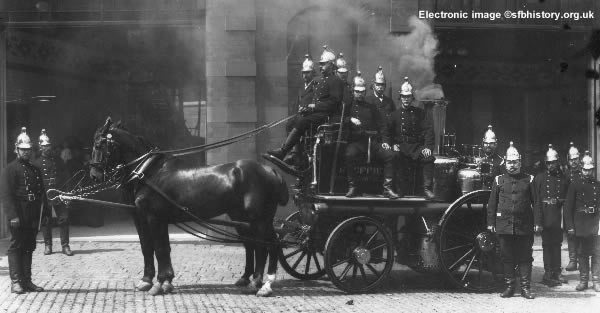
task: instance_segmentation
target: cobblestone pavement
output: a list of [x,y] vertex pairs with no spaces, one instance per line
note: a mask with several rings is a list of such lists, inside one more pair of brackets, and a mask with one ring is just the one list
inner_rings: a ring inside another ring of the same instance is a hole
[[[533,291],[537,294],[536,300],[526,300],[520,297],[501,299],[497,293],[485,294],[471,294],[453,290],[443,283],[441,277],[418,274],[403,266],[396,265],[388,282],[374,293],[359,295],[350,295],[337,290],[328,280],[301,281],[291,277],[280,268],[274,288],[275,296],[267,298],[259,298],[246,289],[232,286],[243,270],[243,247],[231,245],[227,246],[197,242],[172,242],[172,258],[176,276],[174,283],[176,287],[175,294],[153,297],[143,292],[134,291],[134,285],[142,275],[142,258],[138,242],[84,241],[72,242],[71,246],[76,254],[70,258],[59,253],[43,256],[43,245],[40,241],[34,255],[34,281],[45,288],[46,292],[21,295],[11,294],[5,253],[7,241],[3,240],[0,245],[0,312],[242,312],[579,312],[600,312],[600,296],[589,290],[582,292],[573,291],[577,281],[577,272],[568,273],[569,284],[552,289],[539,284],[542,274],[541,247],[536,243],[534,255],[535,262]],[[59,247],[57,239],[54,247]],[[564,249],[563,258],[567,256]]]

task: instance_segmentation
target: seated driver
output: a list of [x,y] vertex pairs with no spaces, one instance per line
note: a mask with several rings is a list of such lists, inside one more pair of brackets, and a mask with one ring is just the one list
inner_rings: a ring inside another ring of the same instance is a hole
[[[353,98],[351,106],[349,107],[350,135],[345,153],[347,176],[349,188],[346,197],[354,197],[359,194],[357,184],[355,168],[359,163],[360,159],[367,156],[369,148],[375,156],[384,162],[384,172],[383,195],[391,199],[395,199],[400,196],[393,191],[393,179],[394,175],[393,164],[394,154],[389,144],[381,144],[381,135],[384,125],[382,117],[379,112],[378,108],[373,104],[365,101],[365,95],[366,91],[365,82],[359,71],[357,75],[354,79]],[[370,143],[369,140],[370,134],[365,133],[365,131],[376,132],[376,135],[372,135]]]
[[341,108],[341,103],[343,95],[344,84],[341,79],[334,75],[335,62],[336,58],[334,53],[324,46],[324,50],[320,58],[320,69],[323,76],[314,87],[313,101],[301,110],[302,116],[295,120],[287,137],[281,148],[266,151],[268,154],[282,161],[286,155],[300,139],[300,138],[309,127],[314,124],[320,125],[327,121],[327,119]]

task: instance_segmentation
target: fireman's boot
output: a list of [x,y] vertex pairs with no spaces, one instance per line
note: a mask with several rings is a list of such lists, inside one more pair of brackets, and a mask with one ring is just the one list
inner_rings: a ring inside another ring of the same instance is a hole
[[505,286],[505,290],[501,293],[501,297],[504,298],[508,298],[513,296],[515,291],[515,277],[514,264],[510,263],[504,263],[503,266],[504,276]]
[[10,251],[7,253],[9,268],[9,274],[11,281],[11,292],[17,294],[21,294],[26,293],[21,283],[23,279],[22,273],[22,269],[21,252],[17,250],[18,251]]
[[45,244],[44,255],[48,255],[52,254],[52,228],[49,221],[46,225],[42,227],[42,232]]
[[590,271],[589,264],[589,257],[581,257],[581,255],[578,259],[580,276],[580,281],[578,285],[576,286],[575,290],[578,291],[583,291],[587,289],[588,289],[589,271]]
[[531,293],[530,289],[531,285],[532,263],[521,263],[519,267],[520,274],[521,296],[526,299],[533,299],[536,297]]
[[345,197],[351,198],[355,197],[359,195],[357,183],[356,179],[356,175],[354,170],[354,166],[353,162],[348,162],[346,168],[347,172],[348,186],[348,190],[346,194],[345,193]]
[[301,132],[296,128],[295,128],[290,131],[290,132],[281,148],[276,149],[272,150],[268,150],[267,153],[268,154],[280,160],[283,160],[286,155],[293,147],[293,146],[297,143],[301,136]]
[[384,179],[383,188],[383,194],[384,196],[389,198],[390,199],[396,199],[400,197],[400,195],[393,191],[393,179],[391,178],[386,178]]
[[577,269],[577,244],[576,237],[573,235],[567,235],[567,240],[569,256],[569,262],[567,266],[565,268],[566,271],[576,271]]
[[32,277],[32,251],[27,251],[23,253],[22,259],[23,277],[23,281],[22,285],[25,291],[30,292],[41,292],[45,289],[34,284],[31,279]]
[[431,200],[435,198],[435,196],[433,192],[433,181],[434,167],[434,163],[432,162],[428,162],[423,165],[423,184],[425,197],[427,200]]

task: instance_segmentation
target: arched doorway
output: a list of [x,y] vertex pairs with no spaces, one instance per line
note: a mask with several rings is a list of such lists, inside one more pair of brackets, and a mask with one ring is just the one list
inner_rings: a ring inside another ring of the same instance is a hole
[[[355,69],[356,63],[357,23],[345,17],[344,9],[338,8],[310,7],[302,11],[292,18],[288,24],[287,39],[287,51],[289,51],[287,58],[288,82],[288,106],[290,115],[297,112],[297,101],[299,92],[303,87],[303,81],[300,73],[305,54],[310,54],[316,65],[323,50],[322,46],[326,44],[337,54],[342,52],[351,71]],[[316,66],[317,75],[320,75]]]

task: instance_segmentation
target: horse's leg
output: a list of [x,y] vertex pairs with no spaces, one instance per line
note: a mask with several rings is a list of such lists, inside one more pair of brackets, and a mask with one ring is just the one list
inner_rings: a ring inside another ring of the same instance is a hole
[[[235,282],[235,286],[242,287],[247,287],[250,283],[250,277],[253,273],[254,269],[254,243],[244,242],[245,256],[245,266],[243,275]],[[248,229],[241,227],[236,227],[237,233],[241,236],[247,237],[251,235]],[[242,215],[232,212],[228,214],[231,219],[235,221],[239,221],[242,220]]]
[[150,290],[150,295],[156,295],[162,293],[170,293],[173,289],[172,280],[174,276],[174,272],[172,267],[170,253],[171,249],[170,246],[168,228],[168,223],[163,219],[153,214],[148,216],[148,221],[152,234],[152,240],[154,245],[154,249],[158,265],[158,273],[157,278],[158,282]]
[[154,256],[154,249],[150,229],[145,217],[142,213],[142,209],[135,208],[133,214],[134,223],[138,234],[143,255],[144,261],[144,274],[142,278],[136,286],[137,291],[148,291],[152,286],[152,282],[155,275]]
[[[250,286],[258,290],[258,289],[262,287],[263,283],[264,268],[265,268],[267,257],[267,248],[264,243],[256,244],[255,255],[256,259],[255,270],[253,278]],[[263,221],[257,222],[255,224],[255,228],[256,230],[254,238],[261,241],[265,241],[266,238],[265,233],[265,225]]]
[[276,234],[272,223],[267,223],[265,226],[267,227],[265,239],[266,241],[274,243],[274,244],[266,246],[267,251],[269,259],[269,263],[267,271],[267,277],[265,282],[261,288],[257,293],[257,296],[270,296],[273,292],[271,286],[275,281],[278,261],[278,258],[280,246],[275,244],[277,240]]

